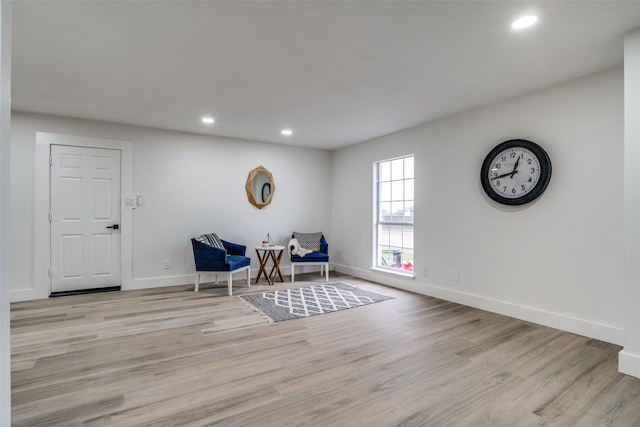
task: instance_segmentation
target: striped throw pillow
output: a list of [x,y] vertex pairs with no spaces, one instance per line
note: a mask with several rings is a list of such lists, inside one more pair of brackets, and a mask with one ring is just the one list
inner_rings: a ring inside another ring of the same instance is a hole
[[208,244],[215,247],[219,248],[224,249],[224,246],[220,238],[215,233],[212,233],[208,234],[204,234],[196,238],[196,240],[202,243]]

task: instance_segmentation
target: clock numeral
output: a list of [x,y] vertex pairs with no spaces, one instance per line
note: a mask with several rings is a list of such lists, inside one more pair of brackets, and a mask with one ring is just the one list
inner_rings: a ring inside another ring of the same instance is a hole
[[515,158],[516,157],[516,153],[515,152],[511,152],[510,155],[511,158]]
[[532,167],[531,170],[531,174],[534,174],[535,172],[535,168]]
[[514,194],[516,193],[516,189],[514,188],[513,187],[511,191],[513,195]]
[[496,185],[498,188],[500,185],[500,180],[496,180],[495,186]]
[[521,191],[525,191],[526,190],[525,185],[521,185]]
[[530,177],[528,180],[528,182],[532,182],[532,178]]
[[532,162],[532,159],[528,158],[530,159],[527,159],[527,164],[529,164],[529,166]]
[[501,159],[503,162],[507,160],[507,157],[505,156],[501,156]]
[[499,169],[501,168],[501,164],[500,163],[496,163],[494,166],[495,169]]
[[503,186],[503,192],[506,192],[507,187],[505,186]]

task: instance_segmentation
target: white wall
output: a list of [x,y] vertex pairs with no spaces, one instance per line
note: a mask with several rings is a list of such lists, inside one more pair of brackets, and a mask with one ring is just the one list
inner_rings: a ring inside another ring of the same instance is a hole
[[640,115],[640,31],[636,31],[625,38],[625,62],[624,66],[625,78],[625,198],[624,220],[625,228],[625,321],[624,348],[619,357],[619,367],[620,371],[640,378],[640,230],[640,123],[638,119]]
[[[332,259],[335,269],[402,288],[455,301],[616,343],[622,340],[623,315],[623,72],[618,68],[454,116],[340,150],[332,153],[332,220],[333,246],[337,251]],[[374,161],[415,153],[416,184],[415,203],[415,279],[406,279],[372,270],[373,212],[372,166]],[[479,180],[480,167],[485,156],[498,143],[511,138],[530,139],[542,145],[552,158],[553,174],[549,187],[539,200],[522,207],[507,207],[496,204],[484,194]],[[460,270],[461,282],[452,282],[452,270]],[[428,266],[430,276],[420,274]]]
[[3,1],[0,4],[0,186],[2,190],[0,196],[0,426],[7,427],[11,426],[11,386],[10,355],[10,318],[9,291],[11,280],[9,269],[10,263],[10,241],[9,237],[10,199],[8,190],[10,177],[10,135],[11,53],[11,3]]
[[[278,244],[286,244],[293,230],[313,231],[322,230],[330,236],[329,206],[331,183],[329,153],[321,150],[167,131],[108,123],[17,112],[12,115],[11,145],[11,214],[21,220],[13,222],[11,230],[12,295],[18,300],[33,287],[34,219],[34,167],[36,131],[133,141],[134,151],[134,191],[145,197],[145,204],[133,211],[133,288],[153,287],[194,282],[194,267],[190,238],[206,232],[217,232],[223,239],[247,245],[252,260],[253,276],[257,273],[258,264],[253,248],[269,233]],[[245,187],[248,172],[261,164],[273,173],[276,189],[271,205],[259,210],[248,202]],[[164,269],[164,259],[171,259],[172,269]],[[283,261],[284,272],[288,271],[288,261]]]

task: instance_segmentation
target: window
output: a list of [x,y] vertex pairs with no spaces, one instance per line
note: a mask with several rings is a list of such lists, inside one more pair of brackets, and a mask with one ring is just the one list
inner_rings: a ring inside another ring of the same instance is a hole
[[412,155],[378,162],[375,166],[376,204],[376,237],[374,266],[395,271],[413,274],[414,252],[414,157]]

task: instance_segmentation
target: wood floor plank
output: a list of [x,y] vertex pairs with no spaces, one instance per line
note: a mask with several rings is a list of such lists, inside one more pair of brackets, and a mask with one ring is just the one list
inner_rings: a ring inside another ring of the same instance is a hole
[[592,405],[580,418],[576,423],[576,427],[586,427],[594,425],[594,417],[599,419],[599,425],[603,426],[624,425],[625,419],[630,420],[635,420],[640,424],[640,389],[636,388],[635,381],[632,377],[615,375],[610,377],[606,387],[599,392],[602,395],[608,396],[608,399],[592,398]]
[[620,347],[565,332],[335,273],[333,279],[393,297],[380,303],[310,318],[271,323],[239,299],[239,295],[325,283],[317,274],[301,275],[298,282],[233,287],[235,296],[226,296],[226,287],[204,284],[197,294],[192,285],[121,292],[71,296],[11,304],[12,412],[14,426],[198,426],[213,425],[236,426],[485,426],[640,426],[640,380],[617,373],[617,355]]

